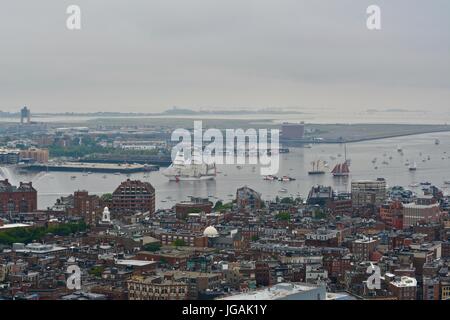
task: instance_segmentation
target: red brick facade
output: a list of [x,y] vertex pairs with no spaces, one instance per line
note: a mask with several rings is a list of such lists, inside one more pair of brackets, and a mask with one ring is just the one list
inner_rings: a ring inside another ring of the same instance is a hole
[[143,212],[141,213],[150,212],[152,215],[155,211],[155,189],[150,183],[134,180],[127,179],[126,181],[122,182],[118,188],[114,192],[112,196],[112,210],[117,213],[132,213]]
[[18,187],[14,186],[9,183],[8,179],[0,180],[0,216],[11,213],[19,213],[32,212],[37,210],[37,191],[33,187],[31,182],[27,183],[20,182],[20,184]]

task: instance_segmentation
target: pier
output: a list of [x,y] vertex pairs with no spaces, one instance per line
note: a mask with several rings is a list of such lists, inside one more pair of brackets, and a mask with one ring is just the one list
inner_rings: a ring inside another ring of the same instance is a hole
[[129,164],[96,163],[70,162],[63,162],[65,163],[45,164],[39,164],[21,165],[18,167],[22,170],[35,171],[72,172],[99,173],[121,173],[128,174],[140,172],[158,171],[160,167],[153,165]]

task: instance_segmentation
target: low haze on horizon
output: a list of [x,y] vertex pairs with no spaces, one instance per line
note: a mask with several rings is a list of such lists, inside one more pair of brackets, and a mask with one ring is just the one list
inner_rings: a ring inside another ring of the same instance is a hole
[[[42,0],[38,2],[17,0],[3,4],[0,13],[0,40],[2,44],[0,64],[0,111],[17,111],[25,104],[35,112],[160,112],[175,106],[194,109],[291,108],[301,111],[316,107],[338,112],[343,108],[356,111],[397,109],[422,110],[443,112],[448,110],[450,97],[450,2],[446,0],[421,1],[417,0],[344,0],[338,1],[276,0],[136,0],[128,2],[116,0]],[[82,12],[82,31],[66,30],[66,7],[72,4],[80,5]],[[369,31],[366,27],[366,8],[373,3],[382,8],[382,31]]]

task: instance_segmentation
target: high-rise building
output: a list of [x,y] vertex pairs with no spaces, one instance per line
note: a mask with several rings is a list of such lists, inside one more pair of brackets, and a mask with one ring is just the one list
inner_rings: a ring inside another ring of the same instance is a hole
[[237,189],[236,198],[236,202],[239,210],[240,209],[246,209],[253,210],[260,209],[262,205],[261,194],[246,186]]
[[152,215],[155,211],[155,189],[150,183],[137,180],[133,180],[127,179],[126,181],[122,182],[112,195],[112,210],[116,213],[135,213],[140,212],[144,213],[148,212]]
[[21,124],[28,123],[32,122],[31,121],[31,113],[29,109],[26,106],[21,109]]
[[89,195],[87,191],[84,190],[80,191],[81,190],[74,192],[74,205],[73,214],[82,217],[86,223],[90,225],[94,225],[101,210],[100,201],[99,197],[95,195]]
[[368,206],[372,206],[379,207],[385,202],[386,198],[386,182],[384,178],[379,178],[376,180],[368,180],[352,181],[351,186],[352,199],[352,203],[354,208],[359,208]]

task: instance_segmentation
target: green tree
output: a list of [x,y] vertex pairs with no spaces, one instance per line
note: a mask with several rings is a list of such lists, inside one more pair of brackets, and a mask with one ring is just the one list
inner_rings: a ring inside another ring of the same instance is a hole
[[228,210],[232,209],[233,205],[233,203],[232,202],[223,204],[221,201],[217,201],[215,206],[214,209],[216,211],[221,211]]
[[281,212],[276,215],[276,217],[277,219],[283,221],[289,221],[290,219],[290,213],[288,212]]
[[284,204],[293,204],[294,202],[294,200],[290,197],[285,197],[281,199],[280,202]]
[[327,215],[323,210],[317,209],[314,212],[314,218],[317,219],[324,219],[328,216]]
[[98,278],[100,278],[104,270],[104,267],[102,266],[95,266],[91,268],[88,272],[89,274]]
[[185,241],[181,239],[178,239],[174,241],[173,244],[176,247],[181,247],[186,246],[186,245]]
[[144,250],[147,251],[153,252],[158,251],[161,249],[161,244],[158,242],[154,242],[146,244],[143,247]]
[[10,229],[0,232],[0,244],[5,244],[10,245],[14,243],[29,243],[34,241],[38,241],[42,240],[45,236],[49,234],[61,236],[67,236],[74,233],[78,232],[82,232],[87,229],[87,225],[83,222],[76,223],[69,223],[61,224],[53,226],[45,227],[19,228]]
[[219,207],[220,209],[223,205],[223,202],[219,200],[220,201],[217,201],[214,207],[215,212],[216,211],[219,211]]
[[112,201],[112,194],[110,193],[106,193],[101,196],[101,200],[104,202],[108,202]]

